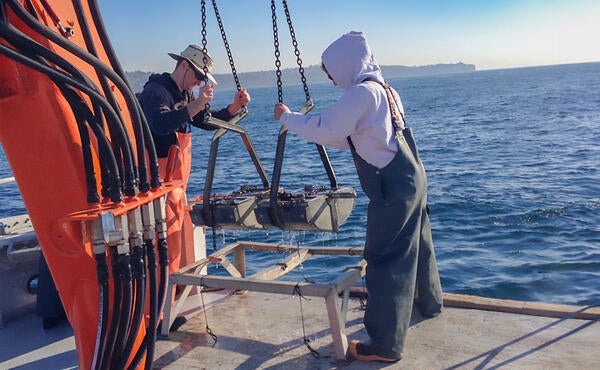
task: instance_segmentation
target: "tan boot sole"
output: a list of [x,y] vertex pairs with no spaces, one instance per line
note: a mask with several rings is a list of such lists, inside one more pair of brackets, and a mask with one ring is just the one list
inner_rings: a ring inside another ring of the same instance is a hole
[[391,363],[399,361],[400,359],[391,358],[387,358],[372,354],[373,355],[363,355],[359,354],[357,350],[357,345],[361,342],[357,340],[352,340],[349,345],[349,350],[350,354],[353,358],[357,360],[366,362],[371,361],[378,361]]

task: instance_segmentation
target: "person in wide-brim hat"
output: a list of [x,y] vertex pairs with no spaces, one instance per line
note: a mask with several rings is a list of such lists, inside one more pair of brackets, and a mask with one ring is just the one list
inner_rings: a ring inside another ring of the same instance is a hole
[[204,52],[200,46],[191,44],[179,54],[168,53],[169,56],[178,61],[182,60],[186,60],[195,70],[205,76],[211,82],[216,85],[217,81],[211,73],[214,64],[212,59],[208,52]]
[[[169,56],[177,61],[175,68],[171,73],[152,74],[138,97],[149,126],[158,159],[160,178],[167,183],[175,180],[183,185],[168,192],[166,199],[166,207],[165,220],[167,225],[166,236],[168,246],[169,273],[176,272],[181,265],[187,265],[195,260],[192,239],[188,231],[192,229],[184,226],[186,211],[186,189],[192,166],[192,126],[207,130],[214,130],[218,128],[207,118],[212,117],[220,120],[228,121],[250,102],[250,96],[245,88],[240,88],[229,105],[219,110],[211,109],[210,105],[216,80],[212,74],[213,60],[203,49],[196,45],[189,45],[180,54],[168,53]],[[175,161],[168,161],[174,157]],[[173,150],[176,146],[179,150]]]

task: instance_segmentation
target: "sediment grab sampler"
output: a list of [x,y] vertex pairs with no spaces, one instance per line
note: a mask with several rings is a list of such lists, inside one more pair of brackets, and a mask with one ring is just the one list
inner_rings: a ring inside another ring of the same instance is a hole
[[[279,186],[280,182],[288,128],[282,126],[279,132],[273,172],[270,184],[260,160],[254,149],[246,132],[237,123],[247,115],[248,111],[244,108],[231,122],[224,122],[209,117],[209,122],[220,128],[214,135],[211,144],[202,200],[193,203],[190,214],[193,223],[197,225],[226,229],[265,229],[276,228],[293,231],[326,231],[337,232],[352,211],[356,196],[354,189],[347,187],[339,189],[335,174],[325,148],[318,144],[316,146],[330,182],[329,187],[325,186],[305,185],[302,189],[289,192]],[[211,194],[219,140],[228,131],[239,132],[261,180],[261,185],[242,185],[239,190],[226,194]],[[313,109],[314,105],[311,99],[287,2],[283,0],[283,6],[306,98],[306,105],[299,110],[304,115]],[[283,102],[283,89],[276,8],[274,0],[271,1],[278,96],[279,103]],[[237,88],[241,88],[230,49],[215,0],[212,2]],[[202,24],[203,46],[206,51],[206,18],[205,1],[202,0]]]

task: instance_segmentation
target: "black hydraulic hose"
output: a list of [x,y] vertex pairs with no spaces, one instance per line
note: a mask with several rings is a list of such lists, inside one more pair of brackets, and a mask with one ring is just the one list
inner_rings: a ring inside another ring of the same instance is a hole
[[[94,67],[99,69],[114,82],[117,87],[122,91],[126,91],[128,87],[118,75],[97,58],[61,36],[46,26],[40,23],[22,8],[21,4],[16,0],[3,0],[9,4],[17,16],[35,31]],[[135,177],[133,167],[132,153],[128,150],[130,145],[123,145],[122,148],[126,167],[125,172],[126,176],[125,181],[132,181]],[[119,130],[114,134],[111,131],[111,137],[121,135],[123,142],[130,140],[125,133],[123,124],[117,117],[116,121],[118,128],[109,126],[109,129]],[[135,98],[128,94],[124,94],[128,107],[135,105]],[[116,115],[111,107],[112,114]],[[104,107],[105,111],[108,108]]]
[[93,369],[97,370],[104,369],[103,364],[103,357],[105,353],[106,339],[107,330],[109,318],[109,284],[108,282],[109,276],[105,253],[95,253],[97,275],[99,286],[99,300],[100,304],[99,311],[99,316],[97,334],[93,363]]
[[[9,4],[20,18],[34,30],[50,40],[54,41],[62,47],[81,58],[82,57],[68,47],[70,47],[82,53],[87,53],[52,30],[39,22],[23,9],[17,1],[13,2],[9,0],[4,0],[9,2]],[[131,145],[128,141],[128,137],[114,134],[115,127],[108,126],[111,131],[111,137],[113,137],[113,145],[117,142],[117,146],[125,150],[123,159],[119,150],[115,148],[114,151],[117,158],[117,162],[120,163],[122,158],[125,162],[126,168],[119,168],[121,178],[123,178],[126,189],[131,188],[135,178],[131,153]],[[117,120],[121,126],[121,120]],[[127,145],[127,149],[123,148]]]
[[115,351],[119,327],[119,323],[122,313],[121,309],[123,298],[123,285],[121,280],[122,276],[118,262],[118,253],[115,247],[109,249],[112,271],[113,290],[114,292],[113,296],[111,322],[108,334],[108,342],[106,348],[106,364],[109,369],[112,363],[112,358],[116,356]]
[[[144,339],[141,344],[138,348],[134,357],[131,362],[127,368],[127,370],[136,370],[138,367],[141,361],[142,357],[147,351],[147,339],[148,341],[147,330],[146,332],[146,336],[145,334]],[[148,328],[145,329],[148,330]]]
[[[114,191],[116,193],[120,192],[120,182],[119,171],[116,158],[111,149],[110,144],[104,133],[102,121],[101,120],[101,116],[95,116],[84,103],[82,109],[87,115],[87,121],[90,127],[93,131],[96,137],[99,137],[102,145],[99,145],[100,158],[101,164],[103,160],[102,152],[104,152],[111,156],[108,159],[112,165],[110,171],[102,170],[103,178],[103,189],[107,189],[103,192],[103,196],[111,195],[109,194]],[[111,182],[111,177],[115,177],[117,179]],[[108,177],[105,180],[104,176]]]
[[[82,101],[78,101],[79,108],[84,116],[94,134],[98,138],[99,146],[99,155],[102,173],[102,185],[103,187],[102,196],[109,196],[113,193],[120,197],[120,184],[119,169],[117,163],[117,159],[112,151],[110,144],[104,133],[102,124],[99,118],[95,117],[87,105]],[[108,169],[107,167],[107,163],[111,165]],[[111,200],[116,201],[112,195]]]
[[127,361],[131,355],[137,334],[142,323],[146,297],[146,284],[145,286],[146,276],[145,271],[146,265],[144,244],[143,243],[138,246],[132,247],[132,271],[135,284],[135,304],[128,337],[119,363],[117,367],[119,369],[126,369]]
[[[58,80],[67,84],[84,92],[104,106],[108,117],[114,118],[110,114],[112,110],[102,97],[83,84],[62,72],[49,67],[23,55],[1,43],[0,46],[0,53],[22,64],[41,72],[45,74],[54,81]],[[115,182],[110,188],[111,190],[111,201],[118,202],[122,200],[120,189],[120,180],[117,172],[112,175]],[[101,143],[103,136],[104,135],[95,131],[95,133]],[[114,165],[115,170],[118,168],[115,160]]]
[[150,316],[143,343],[138,349],[133,359],[128,368],[128,370],[133,370],[137,368],[145,352],[146,353],[145,368],[150,369],[153,361],[156,332],[158,321],[158,305],[157,282],[157,269],[156,256],[152,240],[144,240],[145,250],[146,248],[147,263],[149,286],[149,314]]
[[[144,139],[142,134],[138,111],[135,108],[131,113],[132,123],[136,140],[137,157],[139,172],[138,170],[139,183],[147,183],[147,176],[146,157],[144,149]],[[80,0],[72,0],[88,52],[93,56],[98,57],[98,55],[82,5]],[[105,76],[96,65],[95,68],[96,72],[102,88],[106,97],[117,113],[119,113],[118,104]],[[123,190],[127,196],[133,196],[136,192],[136,188],[127,188]],[[124,120],[119,114],[120,121]],[[133,152],[133,147],[129,149]],[[128,142],[130,146],[132,144]]]
[[[95,57],[99,57],[87,23],[87,19],[83,13],[83,10],[81,4],[78,0],[73,0],[73,3],[87,50],[87,52]],[[96,65],[94,68],[101,86],[104,95],[117,114],[120,122],[123,122],[123,117],[121,116],[119,107],[117,102],[105,76]],[[133,180],[131,181],[125,181],[123,192],[128,196],[134,196],[136,192],[135,186],[137,181]],[[133,153],[133,149],[129,140],[128,140],[123,144],[128,145],[129,151]],[[133,166],[134,174],[136,171],[136,166],[134,161]],[[138,161],[139,159],[139,153],[138,155]]]
[[[132,90],[125,73],[116,55],[109,38],[100,13],[98,5],[96,0],[89,0],[88,5],[99,36],[112,67],[115,71],[129,87],[129,92],[133,91]],[[134,99],[134,106],[138,109],[146,147],[150,163],[150,172],[151,180],[150,187],[155,188],[160,186],[160,180],[158,162],[156,151],[150,130],[145,116],[141,108],[137,99]],[[147,184],[140,182],[140,191],[144,192],[148,191]]]
[[[68,72],[74,77],[78,78],[83,82],[87,81],[89,86],[93,89],[94,85],[87,78],[87,77],[64,59],[58,55],[50,51],[27,36],[17,29],[8,24],[0,23],[0,35],[11,44],[18,48],[20,52],[31,57],[30,54],[34,54],[36,57],[46,59]],[[88,203],[94,203],[99,201],[97,194],[97,188],[93,171],[93,167],[89,168],[91,161],[91,155],[88,129],[84,129],[80,113],[78,107],[84,104],[81,98],[73,92],[69,93],[65,92],[66,87],[55,80],[54,80],[69,103],[76,117],[82,143],[82,149],[84,157],[84,164],[86,171],[86,181],[88,192]],[[106,161],[104,148],[100,145],[100,159]],[[104,173],[105,171],[105,166],[100,165]],[[38,59],[41,64],[43,60]]]
[[158,239],[158,248],[160,269],[161,273],[158,294],[159,303],[158,308],[158,316],[162,312],[166,303],[166,289],[168,284],[169,276],[169,268],[168,245],[166,239]]
[[[103,195],[106,195],[107,188],[111,189],[111,199],[118,202],[121,198],[120,191],[120,179],[118,175],[117,161],[114,157],[110,144],[106,138],[102,127],[98,130],[94,130],[95,135],[100,141],[99,152],[101,163],[108,163],[112,165],[113,173],[117,175],[112,179],[108,178],[106,166],[101,166],[102,172]],[[40,51],[40,56],[53,62],[55,62],[64,69],[74,70],[77,74],[81,74],[76,69],[59,56],[42,47],[38,44],[27,38],[23,38],[11,28],[0,27],[0,34],[4,37],[11,38],[11,42],[21,45],[25,44],[25,48]],[[48,75],[58,86],[63,80],[68,84],[73,85],[73,76],[63,75],[62,79],[58,81],[56,75],[60,72],[47,65],[19,53],[19,57],[12,58],[26,65]],[[83,101],[77,95],[76,100],[81,102],[80,107],[84,110],[89,110]],[[86,85],[84,81],[78,81],[78,83],[83,84],[91,91],[94,91],[94,85]],[[5,53],[10,53],[12,49],[6,48]],[[85,75],[81,75],[82,79],[86,80]],[[43,69],[38,66],[43,64]],[[52,73],[46,73],[49,71],[55,71]],[[67,65],[62,65],[64,61]],[[12,39],[16,37],[16,41]],[[41,52],[38,48],[42,48]]]
[[[105,101],[104,102],[102,97],[86,86],[61,72],[47,66],[27,57],[0,43],[0,53],[1,53],[18,62],[41,72],[45,74],[54,81],[58,80],[65,83],[89,94],[92,99],[97,99],[101,105],[105,102],[109,118],[112,110]],[[116,202],[121,201],[120,184],[119,176],[117,171],[114,176],[116,183],[111,186],[111,199]],[[94,133],[100,138],[102,138],[103,134],[98,135],[98,131]],[[116,160],[115,162],[115,170],[117,169]]]
[[[110,43],[105,42],[106,35],[106,31],[103,24],[98,25],[96,20],[98,11],[98,5],[88,3],[98,34],[106,52],[112,67],[128,88],[123,89],[120,84],[116,83],[117,86],[122,92],[129,109],[132,122],[135,131],[137,144],[136,147],[138,154],[138,172],[139,180],[138,185],[140,192],[144,193],[148,191],[149,186],[147,182],[146,163],[146,157],[143,153],[143,148],[145,145],[151,162],[150,173],[152,176],[155,172],[157,180],[155,188],[160,186],[160,180],[158,168],[158,161],[152,136],[143,115],[138,112],[142,112],[138,101],[132,94],[131,87],[119,64],[114,64],[114,52]],[[139,121],[140,115],[143,119],[142,124],[143,136],[142,138],[143,142],[142,146],[138,133],[140,130],[135,128]],[[82,18],[87,28],[87,19],[84,15]],[[152,143],[150,151],[149,147],[149,143]],[[76,5],[82,5],[78,1]],[[151,166],[154,162],[155,166]],[[133,101],[133,106],[130,105]]]
[[34,54],[47,60],[58,66],[73,77],[79,80],[99,92],[99,91],[92,81],[82,72],[61,56],[51,51],[40,44],[21,31],[10,24],[0,22],[0,29],[2,33],[2,37],[17,48],[21,50],[27,50],[30,54]]
[[64,86],[60,88],[67,101],[70,105],[75,116],[80,136],[84,165],[87,193],[87,203],[98,203],[100,200],[97,189],[97,185],[93,166],[93,162],[90,138],[87,126],[79,111],[77,100],[79,97],[73,90]]
[[4,0],[3,0],[1,1],[0,2],[0,23],[4,23],[7,24],[8,22],[6,11],[4,7]]
[[107,55],[112,67],[115,71],[127,84],[131,88],[126,78],[126,75],[119,61],[113,48],[105,28],[103,20],[100,14],[99,8],[96,0],[88,0],[88,5],[91,14],[99,36]]
[[154,355],[154,351],[156,339],[156,332],[158,324],[158,315],[159,313],[158,308],[159,300],[157,282],[157,271],[156,252],[154,246],[151,242],[146,245],[147,260],[150,282],[149,284],[150,288],[150,303],[149,307],[150,313],[149,323],[146,329],[146,350],[145,370],[151,369]]
[[[98,104],[94,104],[94,110],[98,113],[93,113],[89,108],[85,102],[81,101],[81,110],[85,112],[87,121],[91,129],[96,133],[95,135],[102,135],[103,140],[107,146],[101,145],[98,148],[101,172],[101,185],[102,187],[101,194],[103,198],[109,198],[111,193],[110,187],[112,183],[119,184],[120,186],[120,175],[118,163],[116,158],[114,152],[110,150],[110,143],[105,134],[102,118],[102,111]],[[113,172],[109,171],[106,164],[107,155],[110,155],[109,160],[114,161],[115,167]],[[113,173],[119,176],[119,181],[113,181],[112,179]]]
[[[152,189],[156,189],[161,186],[160,174],[159,173],[158,159],[154,142],[150,129],[142,110],[138,103],[137,103],[141,113],[141,117],[143,117],[143,132],[145,140],[146,148],[147,149],[150,162],[150,186]],[[140,189],[143,193],[143,190],[140,186]]]
[[119,318],[118,328],[115,341],[115,346],[111,362],[111,369],[116,369],[123,355],[127,339],[129,326],[132,318],[133,297],[132,293],[133,289],[132,272],[130,256],[129,254],[119,254],[118,259],[120,274],[119,278],[121,281],[122,293],[121,314]]

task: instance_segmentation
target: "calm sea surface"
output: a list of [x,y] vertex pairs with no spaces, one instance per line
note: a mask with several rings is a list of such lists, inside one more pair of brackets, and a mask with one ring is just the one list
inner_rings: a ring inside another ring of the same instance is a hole
[[[408,124],[413,128],[428,175],[430,216],[443,288],[448,292],[472,294],[490,297],[582,305],[600,303],[600,63],[484,71],[454,75],[395,79],[390,81],[402,96]],[[321,233],[270,231],[217,231],[215,240],[207,229],[207,246],[220,248],[237,240],[323,246],[362,246],[364,242],[367,198],[361,191],[350,152],[328,149],[339,185],[354,187],[358,193],[356,208],[338,233]],[[253,99],[249,107],[250,113],[243,123],[269,176],[272,171],[279,124],[272,119],[272,112],[277,96],[275,88],[249,89]],[[220,193],[236,190],[243,184],[260,184],[259,178],[238,134],[229,133],[221,139],[213,190]],[[315,146],[289,133],[280,184],[288,191],[300,189],[304,184],[329,184]],[[357,262],[357,257],[323,257],[310,259],[285,279],[327,281],[341,272],[343,267]],[[190,199],[202,193],[211,134],[197,129],[194,133],[194,163],[188,193]],[[0,217],[26,212],[15,184],[0,187]],[[339,97],[341,90],[328,85],[308,86],[318,111]],[[254,253],[249,256],[249,272],[272,265],[285,257],[277,254]],[[284,89],[284,101],[294,110],[304,105],[304,90],[299,86]],[[213,107],[220,108],[230,101],[231,91],[218,91]],[[0,178],[12,176],[4,155],[0,151]]]

